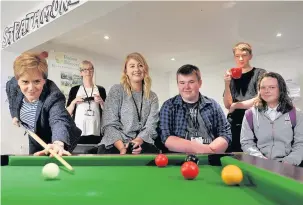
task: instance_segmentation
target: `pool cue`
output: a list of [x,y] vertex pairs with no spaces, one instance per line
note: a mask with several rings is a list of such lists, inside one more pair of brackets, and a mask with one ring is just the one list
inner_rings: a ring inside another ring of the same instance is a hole
[[67,163],[64,159],[51,149],[46,148],[49,146],[39,137],[39,136],[22,125],[21,125],[28,134],[38,143],[45,149],[49,152],[63,165],[69,170],[72,171],[74,170],[71,165]]

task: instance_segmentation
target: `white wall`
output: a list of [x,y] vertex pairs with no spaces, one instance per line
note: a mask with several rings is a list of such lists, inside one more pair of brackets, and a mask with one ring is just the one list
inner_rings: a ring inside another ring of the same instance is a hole
[[[104,56],[91,52],[74,47],[65,46],[61,45],[53,44],[44,44],[44,46],[33,49],[33,51],[41,50],[63,52],[67,53],[78,58],[83,59],[91,60],[94,65],[95,69],[95,78],[96,84],[101,85],[106,88],[107,93],[111,86],[120,82],[121,75],[122,73],[122,69],[124,61],[120,61],[116,59],[110,57]],[[152,79],[152,90],[158,94],[160,105],[169,97],[168,78],[168,74],[161,73],[154,69],[150,69],[150,75]],[[48,74],[51,76],[53,74]]]
[[[13,75],[13,62],[18,54],[3,51],[1,54],[2,61],[1,62],[1,119],[1,154],[26,154],[28,151],[27,138],[23,134],[22,130],[12,125],[7,102],[6,103],[5,83],[8,77]],[[303,48],[298,48],[296,49],[262,55],[255,55],[251,65],[254,66],[264,68],[270,71],[280,72],[285,78],[296,78],[299,80],[301,87],[301,96],[303,95],[303,71],[302,67],[303,63]],[[105,87],[107,91],[114,83],[119,83],[122,69],[123,62],[119,62],[118,60],[88,52],[80,49],[57,45],[52,45],[50,44],[42,49],[49,50],[54,50],[60,52],[65,52],[75,56],[90,60],[94,63],[96,70],[96,83]],[[224,108],[222,95],[224,88],[224,84],[223,77],[225,70],[234,66],[232,58],[231,61],[222,63],[207,67],[209,72],[202,73],[203,85],[202,83],[201,93],[214,99],[220,104],[225,112],[228,112]],[[151,69],[150,73],[152,78],[152,90],[157,93],[160,102],[160,106],[169,98],[179,93],[178,92],[175,72],[164,73],[160,73],[155,70]],[[300,101],[295,102],[296,106],[303,110],[303,101],[301,97]]]
[[[40,50],[60,52],[63,52],[80,59],[86,60],[90,60],[94,65],[95,69],[95,83],[104,87],[108,92],[108,90],[113,83],[114,82],[119,82],[119,78],[121,73],[120,66],[122,64],[115,59],[100,55],[84,50],[74,47],[70,47],[61,45],[53,44],[44,44],[44,46],[42,47],[37,48],[33,49],[33,51]],[[58,76],[54,76],[60,74],[55,70],[49,70],[49,73],[50,79],[53,79]]]
[[[303,94],[303,47],[294,49],[260,55],[254,55],[251,65],[257,67],[266,69],[267,71],[271,71],[280,73],[285,79],[292,78],[296,79],[300,83],[301,89],[301,97]],[[202,94],[212,98],[216,100],[221,106],[226,113],[227,111],[224,107],[223,100],[224,82],[223,78],[225,71],[235,65],[235,64],[232,58],[229,62],[225,62],[206,67],[210,71],[206,73],[202,73],[202,80],[203,82],[202,87],[200,90]],[[171,97],[179,93],[178,92],[176,81],[176,72],[169,72],[169,93]],[[303,101],[302,97],[299,100],[295,101],[295,105],[299,108],[303,110]]]
[[159,109],[160,109],[162,105],[166,100],[170,98],[169,93],[169,85],[168,81],[169,77],[168,73],[160,73],[156,71],[152,70],[150,71],[150,75],[152,79],[152,91],[156,93],[158,97],[159,101]]
[[[2,70],[1,79],[1,104],[2,115],[1,126],[1,154],[28,154],[28,142],[27,137],[23,136],[24,133],[21,128],[18,128],[12,125],[12,120],[9,111],[7,102],[5,102],[6,96],[4,84],[7,80],[8,76],[13,76],[13,63],[15,59],[19,54],[7,52],[2,52],[1,55],[2,59],[1,66]],[[55,50],[53,51],[63,52],[78,58],[83,59],[91,60],[95,67],[95,83],[104,87],[108,93],[111,86],[120,82],[123,63],[111,58],[99,55],[76,48],[68,47],[60,45],[55,45],[49,44],[40,49],[48,51]],[[158,95],[160,107],[164,101],[169,98],[168,79],[168,75],[163,75],[154,70],[151,70],[152,86],[152,90]],[[52,81],[55,75],[60,73],[55,70],[49,70],[49,77]]]
[[28,137],[24,136],[24,132],[22,129],[12,125],[12,119],[9,111],[6,93],[5,89],[5,85],[8,79],[8,76],[13,76],[13,63],[18,54],[4,51],[2,51],[1,54],[1,154],[6,154],[10,153],[19,154],[28,153]]
[[284,79],[288,79],[290,78],[295,79],[300,83],[301,89],[301,98],[298,100],[294,101],[295,104],[298,108],[303,109],[303,54],[303,47],[297,47],[299,48],[285,50],[276,52],[274,53],[269,53],[264,55],[256,56],[254,60],[254,65],[256,65],[264,68],[268,70],[268,71],[277,72],[281,74],[284,78]]

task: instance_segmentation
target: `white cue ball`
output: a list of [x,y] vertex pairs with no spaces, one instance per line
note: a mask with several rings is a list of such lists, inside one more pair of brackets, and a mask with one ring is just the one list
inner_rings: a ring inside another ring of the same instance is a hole
[[54,163],[49,163],[45,165],[42,170],[42,175],[47,179],[52,179],[56,178],[59,174],[60,170],[58,165]]

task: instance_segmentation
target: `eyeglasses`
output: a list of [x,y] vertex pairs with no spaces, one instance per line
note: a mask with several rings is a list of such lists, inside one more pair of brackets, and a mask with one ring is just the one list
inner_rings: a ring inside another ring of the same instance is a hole
[[92,68],[87,68],[79,70],[82,72],[83,70],[83,72],[94,71],[94,69]]

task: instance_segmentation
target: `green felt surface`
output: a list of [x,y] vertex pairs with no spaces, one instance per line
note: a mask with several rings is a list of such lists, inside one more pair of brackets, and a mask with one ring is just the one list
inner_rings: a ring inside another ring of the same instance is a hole
[[275,201],[279,204],[288,204],[297,205],[295,204],[302,205],[303,203],[303,184],[293,179],[284,176],[278,175],[280,174],[270,172],[270,171],[258,168],[250,164],[244,163],[240,161],[230,157],[225,157],[221,158],[222,167],[231,164],[238,166],[242,171],[244,175],[245,181],[249,183],[254,185],[256,190],[260,193],[264,194],[268,198],[270,198]]
[[[169,156],[171,164],[164,168],[158,168],[151,163],[154,156],[126,157],[115,156],[101,157],[92,157],[68,157],[64,158],[75,168],[75,173],[69,173],[62,168],[58,179],[49,181],[44,179],[41,174],[42,169],[42,165],[51,161],[52,159],[41,157],[13,157],[9,166],[2,167],[1,183],[2,183],[1,198],[2,204],[28,204],[32,205],[61,204],[67,205],[88,204],[130,204],[134,205],[139,204],[171,204],[175,205],[182,204],[210,204],[235,205],[239,204],[254,205],[260,204],[264,205],[277,204],[286,204],[278,198],[273,197],[271,193],[274,191],[285,191],[284,183],[290,186],[288,191],[281,194],[289,201],[291,196],[293,200],[298,200],[297,191],[293,196],[291,190],[292,189],[302,188],[301,184],[287,178],[281,177],[238,161],[229,157],[221,158],[223,165],[240,163],[238,165],[248,177],[238,186],[228,186],[223,183],[221,179],[222,166],[213,166],[207,165],[207,157],[203,156],[200,157],[200,172],[198,176],[195,180],[184,180],[180,171],[180,167],[177,162],[184,158],[181,156]],[[259,179],[261,173],[264,179]],[[299,201],[295,201],[291,204],[295,204]],[[271,190],[267,189],[271,186]]]

